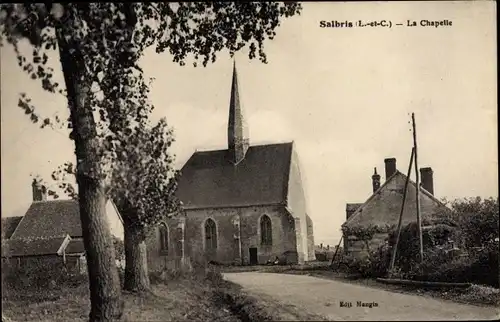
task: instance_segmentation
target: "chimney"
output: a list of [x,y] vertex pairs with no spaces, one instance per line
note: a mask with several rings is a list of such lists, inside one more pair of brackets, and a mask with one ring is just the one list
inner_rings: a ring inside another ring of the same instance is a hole
[[380,187],[380,176],[377,172],[376,166],[374,169],[374,174],[372,175],[372,179],[373,193],[375,193]]
[[421,181],[421,187],[433,195],[434,195],[433,178],[433,171],[431,167],[426,167],[428,168],[422,168],[420,169]]
[[46,201],[47,199],[47,192],[46,187],[42,185],[41,185],[35,178],[32,183],[32,187],[33,199],[34,203],[36,201]]
[[394,158],[387,158],[384,160],[385,164],[385,180],[386,180],[392,176],[396,171],[396,159]]

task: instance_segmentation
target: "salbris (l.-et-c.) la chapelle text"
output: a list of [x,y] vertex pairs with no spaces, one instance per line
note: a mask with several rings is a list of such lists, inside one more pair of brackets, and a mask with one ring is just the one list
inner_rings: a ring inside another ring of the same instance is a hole
[[403,21],[395,21],[388,19],[368,20],[364,20],[360,19],[358,20],[346,20],[342,21],[336,20],[322,20],[318,23],[320,28],[343,28],[366,27],[384,27],[388,28],[397,27],[429,27],[434,28],[445,27],[449,27],[453,26],[453,21],[446,19],[440,20],[420,19],[422,20],[407,19]]

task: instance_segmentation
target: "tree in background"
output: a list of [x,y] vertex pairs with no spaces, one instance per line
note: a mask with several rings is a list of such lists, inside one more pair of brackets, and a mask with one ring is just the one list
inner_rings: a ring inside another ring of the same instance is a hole
[[491,243],[498,242],[499,234],[499,202],[498,198],[488,198],[484,199],[477,197],[475,198],[469,198],[457,199],[449,203],[457,219],[460,229],[463,241],[466,248],[477,247],[484,247]]
[[[140,68],[137,63],[146,48],[154,45],[158,53],[169,51],[175,61],[184,66],[187,56],[193,57],[195,67],[199,60],[205,65],[210,61],[214,62],[219,51],[227,49],[231,55],[248,45],[250,59],[257,57],[266,62],[263,44],[266,39],[272,39],[282,17],[289,17],[299,13],[302,7],[296,3],[131,3],[127,4],[93,3],[2,4],[0,11],[0,43],[8,42],[14,47],[20,67],[34,79],[38,79],[44,90],[65,95],[68,101],[69,117],[67,124],[72,129],[70,137],[75,143],[76,166],[75,173],[78,186],[81,222],[87,257],[91,299],[91,309],[89,317],[91,321],[107,321],[121,318],[123,310],[117,271],[115,266],[111,235],[104,216],[107,189],[113,171],[117,142],[133,132],[134,122],[140,123],[148,114],[141,108],[129,108],[127,100],[141,99],[133,96],[136,83],[130,82],[128,91],[122,90],[121,84],[110,84],[103,81],[111,66],[121,66],[112,73],[125,73],[129,75]],[[19,104],[32,121],[44,127],[64,124],[59,116],[44,119],[26,94],[21,94]],[[54,50],[58,51],[65,84],[65,90],[53,80],[54,70],[46,65]],[[18,44],[21,39],[27,39],[34,49],[31,57],[20,52]],[[124,103],[116,105],[116,95]]]

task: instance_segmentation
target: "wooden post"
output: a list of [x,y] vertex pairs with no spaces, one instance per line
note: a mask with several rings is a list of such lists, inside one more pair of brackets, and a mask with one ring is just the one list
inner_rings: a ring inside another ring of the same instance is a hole
[[342,235],[340,239],[334,254],[332,258],[332,260],[330,266],[333,267],[334,260],[335,258],[341,243],[344,236]]
[[415,116],[413,112],[412,115],[413,134],[414,148],[415,167],[416,181],[416,200],[417,224],[419,240],[420,258],[420,262],[423,263],[423,246],[422,227],[420,209],[420,183],[418,166],[417,147],[417,138],[416,131]]
[[404,189],[402,203],[399,218],[397,229],[396,240],[395,244],[393,248],[389,270],[389,275],[393,275],[392,274],[394,268],[396,255],[397,253],[397,247],[399,242],[400,234],[402,226],[402,219],[404,211],[405,204],[407,193],[407,189],[410,179],[411,172],[412,168],[415,150],[414,146],[412,149],[407,176]]

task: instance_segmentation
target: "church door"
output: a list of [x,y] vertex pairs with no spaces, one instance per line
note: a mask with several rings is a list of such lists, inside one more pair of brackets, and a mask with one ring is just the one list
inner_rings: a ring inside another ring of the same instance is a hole
[[258,263],[257,248],[249,248],[250,265],[257,265]]

